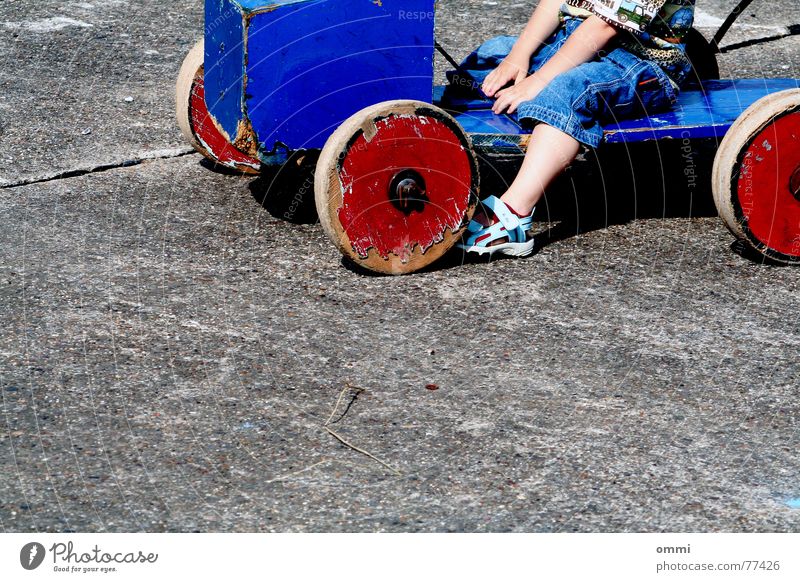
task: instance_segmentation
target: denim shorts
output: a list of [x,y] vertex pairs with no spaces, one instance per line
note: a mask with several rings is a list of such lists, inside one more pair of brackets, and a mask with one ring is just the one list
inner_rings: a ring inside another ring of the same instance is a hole
[[[520,105],[517,111],[519,121],[533,124],[542,122],[561,130],[585,145],[596,148],[602,142],[604,125],[612,122],[665,111],[671,108],[677,100],[678,88],[658,65],[642,58],[620,47],[615,47],[613,42],[595,58],[557,76],[535,98]],[[479,85],[509,53],[517,37],[502,36],[488,40],[467,57],[462,66]],[[535,72],[555,54],[583,20],[576,18],[567,18],[565,22],[542,46],[531,59],[530,73]]]

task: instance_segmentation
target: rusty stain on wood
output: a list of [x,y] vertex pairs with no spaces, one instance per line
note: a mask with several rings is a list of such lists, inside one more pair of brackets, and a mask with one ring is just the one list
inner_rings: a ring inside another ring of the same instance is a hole
[[259,149],[257,136],[251,123],[246,116],[244,119],[240,120],[237,129],[237,133],[235,139],[231,142],[236,148],[250,156],[257,157]]

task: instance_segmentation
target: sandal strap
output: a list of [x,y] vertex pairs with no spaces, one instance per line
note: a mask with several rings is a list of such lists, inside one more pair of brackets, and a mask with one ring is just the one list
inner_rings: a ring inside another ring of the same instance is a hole
[[481,227],[481,230],[470,235],[465,241],[468,246],[473,246],[486,247],[496,240],[508,238],[510,239],[508,231],[502,224],[498,222],[488,227]]
[[491,196],[484,201],[485,205],[492,210],[496,217],[504,226],[508,232],[509,243],[521,243],[528,240],[528,233],[532,228],[533,216],[535,207],[528,216],[521,217],[513,211],[501,199]]
[[536,208],[534,207],[529,216],[520,219],[520,227],[525,233],[529,232],[532,228],[533,224],[533,218]]
[[510,240],[510,242],[519,242],[525,240],[525,233],[520,227],[520,220],[518,216],[510,210],[506,204],[502,200],[495,196],[490,196],[483,201],[484,205],[492,211],[495,216],[508,232]]
[[470,233],[475,233],[479,232],[485,228],[485,226],[475,220],[471,220],[468,224],[466,231]]
[[[506,238],[512,243],[522,243],[527,241],[527,233],[532,227],[533,210],[529,216],[521,218],[517,215],[499,198],[495,196],[490,196],[480,202],[491,211],[498,221],[487,227],[476,221],[470,221],[466,229],[469,235],[465,241],[467,245],[484,247],[496,240]],[[476,239],[482,239],[479,243]]]

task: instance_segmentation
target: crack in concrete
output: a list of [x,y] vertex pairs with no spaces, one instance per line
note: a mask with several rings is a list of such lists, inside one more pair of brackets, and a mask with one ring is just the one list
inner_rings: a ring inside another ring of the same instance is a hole
[[0,183],[0,190],[9,189],[31,185],[56,181],[109,171],[117,169],[137,166],[149,161],[153,161],[178,158],[193,154],[195,150],[191,148],[186,149],[170,150],[164,150],[148,153],[136,158],[115,163],[103,164],[90,167],[63,171],[53,175],[23,180],[5,184]]

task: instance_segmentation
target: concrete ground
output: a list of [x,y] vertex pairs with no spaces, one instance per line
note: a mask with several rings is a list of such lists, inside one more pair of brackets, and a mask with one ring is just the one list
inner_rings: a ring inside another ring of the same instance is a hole
[[[172,118],[173,82],[183,56],[202,32],[202,2],[6,0],[0,9],[0,529],[14,531],[797,531],[800,526],[799,379],[800,270],[757,264],[731,250],[732,237],[709,210],[709,190],[697,194],[697,212],[620,213],[627,218],[556,238],[527,260],[463,264],[457,256],[428,272],[402,278],[372,277],[347,269],[317,224],[291,224],[275,216],[264,182],[211,172],[186,148]],[[785,35],[800,22],[793,1],[755,2],[725,43],[746,45],[721,55],[724,77],[800,76],[800,36],[791,35],[751,45],[748,41]],[[440,41],[460,57],[486,36],[519,29],[533,3],[440,0]],[[710,37],[731,2],[699,0],[698,26]],[[614,189],[595,193],[614,204]]]

